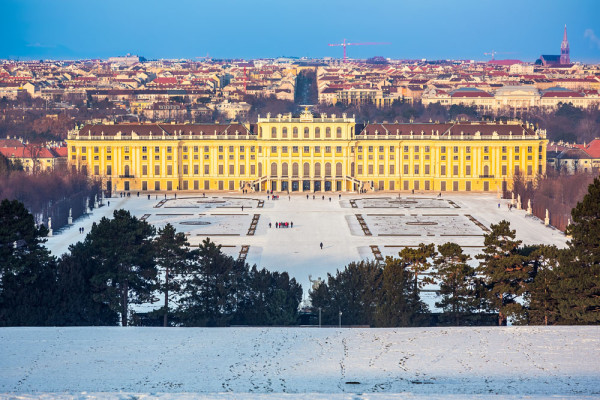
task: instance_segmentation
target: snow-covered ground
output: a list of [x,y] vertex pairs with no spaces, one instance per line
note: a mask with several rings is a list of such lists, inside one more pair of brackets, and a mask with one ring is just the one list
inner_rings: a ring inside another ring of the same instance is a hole
[[[266,194],[224,194],[207,193],[205,198],[200,194],[181,195],[175,200],[171,194],[164,202],[164,195],[105,199],[111,204],[95,210],[87,217],[76,220],[74,225],[48,239],[47,246],[56,256],[66,252],[69,245],[83,239],[93,223],[104,216],[111,216],[114,209],[123,208],[140,218],[144,217],[158,228],[170,221],[178,231],[189,233],[188,239],[192,245],[197,245],[208,236],[215,242],[222,245],[225,253],[237,258],[243,245],[250,245],[246,261],[271,270],[287,271],[301,283],[306,294],[310,286],[309,277],[326,279],[327,273],[333,273],[351,262],[375,257],[370,246],[376,245],[383,256],[396,255],[404,246],[413,246],[422,242],[440,244],[452,241],[464,246],[465,252],[473,256],[482,249],[484,232],[469,216],[486,226],[506,218],[525,244],[545,243],[564,247],[567,239],[560,231],[544,226],[543,222],[521,210],[508,211],[506,200],[499,200],[495,194],[447,194],[442,197],[420,194],[399,196],[390,193],[365,195],[326,193],[311,195],[294,194],[289,197],[282,194],[278,200],[268,200]],[[361,214],[372,235],[366,235],[358,222],[356,214]],[[260,215],[254,235],[248,235],[254,213]],[[275,229],[275,222],[293,222],[293,228]],[[84,235],[78,232],[79,227],[84,227]],[[322,241],[323,249],[318,246]]]
[[532,398],[600,398],[600,327],[545,327],[366,329],[297,328],[0,328],[0,398],[5,399],[150,399],[208,398],[213,399],[439,399],[491,398],[496,399]]

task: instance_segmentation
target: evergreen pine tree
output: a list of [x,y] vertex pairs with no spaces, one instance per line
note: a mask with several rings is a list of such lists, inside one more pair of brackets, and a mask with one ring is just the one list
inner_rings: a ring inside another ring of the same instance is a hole
[[409,269],[411,264],[404,260],[390,257],[386,257],[385,264],[383,269],[381,289],[379,292],[377,310],[376,316],[377,326],[382,327],[394,327],[415,326],[421,324],[421,322],[429,312],[426,304],[421,301],[418,290],[413,278],[413,274]]
[[154,255],[152,241],[155,231],[153,227],[146,222],[138,219],[125,210],[114,210],[113,219],[102,218],[98,224],[94,223],[90,232],[83,243],[85,250],[96,262],[98,270],[90,279],[91,283],[96,289],[95,300],[107,304],[115,311],[120,313],[122,326],[128,326],[129,305],[146,303],[154,300],[153,293],[157,285],[157,269],[154,262]]
[[593,183],[588,187],[588,192],[572,211],[573,223],[567,227],[566,234],[572,237],[568,244],[568,248],[561,258],[560,266],[557,271],[558,277],[555,293],[561,318],[563,322],[575,324],[591,324],[600,322],[600,178],[595,178]]
[[69,246],[70,253],[64,255],[59,259],[58,268],[57,289],[56,293],[57,305],[53,324],[63,326],[104,326],[117,325],[119,318],[118,312],[111,308],[107,300],[103,300],[101,294],[103,287],[92,284],[92,279],[101,268],[99,261],[82,241]]
[[246,276],[245,290],[240,291],[235,319],[235,323],[247,325],[292,325],[297,322],[298,314],[298,307],[302,299],[302,288],[294,278],[290,279],[288,273],[271,272],[265,269],[258,270],[254,265]]
[[316,290],[309,293],[313,307],[322,309],[323,324],[338,324],[338,313],[342,310],[344,317],[344,323],[351,325],[368,325],[372,326],[376,324],[375,319],[383,269],[375,261],[369,260],[357,262],[352,262],[341,271],[337,271],[335,276],[328,274],[327,282],[322,283]]
[[487,298],[492,309],[499,313],[499,325],[505,325],[508,317],[520,318],[523,313],[523,306],[515,300],[526,292],[526,286],[529,279],[531,267],[528,258],[521,253],[519,248],[521,241],[516,239],[516,232],[510,229],[509,221],[504,220],[491,225],[491,231],[485,235],[483,253],[476,256],[480,261],[479,272],[483,275]]
[[464,253],[461,247],[455,243],[446,243],[438,247],[438,255],[433,262],[436,267],[435,277],[439,283],[439,289],[436,295],[441,296],[441,300],[436,303],[436,307],[443,309],[445,313],[450,314],[456,326],[460,326],[461,315],[471,314],[476,309],[477,305],[474,288],[475,269],[468,264],[470,257]]
[[434,244],[425,244],[421,243],[415,248],[406,247],[401,251],[399,253],[399,257],[402,262],[406,263],[408,269],[412,271],[414,278],[413,283],[415,287],[414,293],[418,293],[418,289],[425,285],[433,282],[433,280],[428,276],[423,277],[419,283],[419,275],[431,268],[431,264],[428,260],[432,258],[436,255]]
[[528,286],[528,291],[525,296],[527,307],[527,320],[529,324],[540,325],[554,325],[560,321],[557,299],[555,297],[554,291],[558,282],[557,275],[559,256],[560,251],[554,246],[541,245],[531,254],[533,282]]
[[6,326],[19,325],[45,325],[51,323],[54,306],[54,292],[56,284],[56,264],[55,260],[43,244],[48,231],[44,226],[36,227],[32,216],[21,202],[4,200],[0,203],[0,325]]
[[237,311],[238,301],[242,298],[246,284],[247,267],[243,262],[235,260],[221,252],[221,246],[211,242],[207,237],[198,248],[198,257],[190,265],[180,301],[179,313],[182,319],[187,325],[196,326],[227,326],[232,320]]
[[168,326],[168,315],[171,310],[169,304],[172,297],[180,294],[182,286],[183,276],[189,267],[190,260],[198,253],[190,250],[189,245],[184,233],[177,233],[172,225],[169,223],[163,228],[159,229],[158,234],[154,240],[154,246],[156,262],[161,269],[164,276],[164,283],[160,283],[159,290],[164,296],[164,305],[162,310],[163,316],[163,326]]

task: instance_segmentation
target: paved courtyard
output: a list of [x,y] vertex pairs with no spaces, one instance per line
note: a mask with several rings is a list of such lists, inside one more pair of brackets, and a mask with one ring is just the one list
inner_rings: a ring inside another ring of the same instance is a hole
[[[508,211],[507,200],[499,200],[495,194],[450,194],[440,197],[421,194],[371,194],[365,195],[332,193],[309,195],[282,195],[276,200],[268,199],[266,194],[211,193],[174,196],[159,195],[105,199],[105,206],[96,209],[88,216],[77,219],[72,226],[64,229],[48,239],[47,246],[57,256],[67,251],[69,245],[83,239],[84,235],[78,233],[78,228],[83,226],[85,234],[90,231],[92,223],[120,208],[126,209],[159,228],[170,222],[178,231],[186,233],[191,244],[196,246],[207,237],[222,246],[225,253],[234,257],[245,256],[248,263],[274,270],[287,271],[301,283],[306,294],[310,286],[309,277],[326,279],[327,273],[333,273],[353,261],[364,259],[397,255],[402,248],[423,243],[442,244],[451,241],[460,244],[468,254],[475,256],[483,247],[483,236],[491,224],[506,218],[517,232],[517,237],[526,244],[546,243],[564,247],[567,239],[559,230],[544,226],[543,221],[529,215],[523,210]],[[293,223],[293,228],[275,228],[278,222]]]

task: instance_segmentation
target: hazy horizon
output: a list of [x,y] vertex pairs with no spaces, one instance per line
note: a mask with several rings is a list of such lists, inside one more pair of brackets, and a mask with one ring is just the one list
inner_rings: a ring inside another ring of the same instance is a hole
[[299,3],[258,0],[252,3],[230,0],[197,2],[192,0],[181,0],[174,4],[152,1],[131,0],[126,2],[111,0],[100,2],[25,0],[2,0],[0,58],[39,59],[75,59],[104,58],[132,53],[151,59],[194,59],[200,57],[256,59],[286,56],[317,58],[342,58],[342,47],[329,47],[327,43],[340,43],[345,38],[350,42],[390,42],[389,46],[348,46],[348,57],[360,59],[375,56],[397,59],[470,59],[482,61],[491,59],[484,52],[498,51],[496,59],[517,59],[531,63],[542,54],[559,54],[564,24],[568,27],[571,56],[573,62],[600,62],[600,1],[585,0],[569,3],[556,0],[522,2],[517,0],[509,0],[501,3],[487,0],[466,0],[459,3],[442,0],[430,0],[419,3],[394,0],[362,1],[355,0],[322,2],[311,0]]

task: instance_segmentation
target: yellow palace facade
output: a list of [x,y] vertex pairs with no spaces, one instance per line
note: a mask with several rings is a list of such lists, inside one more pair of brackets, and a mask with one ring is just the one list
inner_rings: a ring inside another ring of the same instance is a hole
[[533,180],[537,174],[545,173],[547,142],[545,132],[525,123],[517,122],[382,123],[362,125],[344,114],[340,117],[304,112],[298,117],[287,115],[259,117],[256,124],[154,124],[86,125],[68,133],[68,159],[72,169],[83,171],[93,178],[101,179],[106,190],[143,192],[172,191],[269,191],[275,192],[380,191],[494,191],[510,188],[514,174],[521,174],[525,180]]

